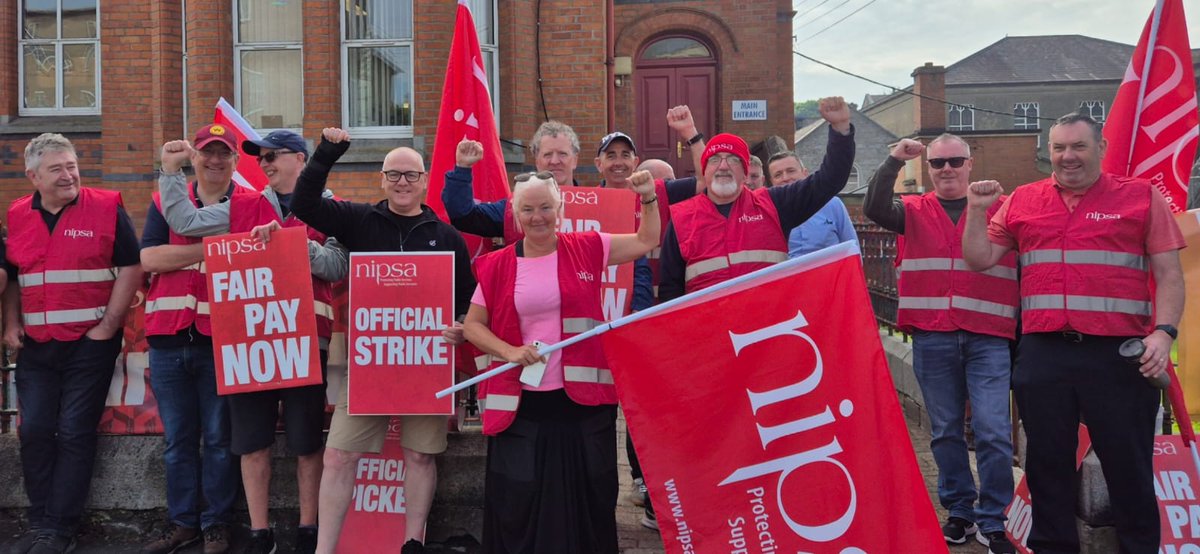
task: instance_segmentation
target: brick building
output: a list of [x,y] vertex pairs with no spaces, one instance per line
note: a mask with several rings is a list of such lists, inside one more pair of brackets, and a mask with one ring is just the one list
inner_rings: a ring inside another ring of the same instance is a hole
[[[77,143],[86,184],[120,189],[139,229],[155,183],[158,149],[164,141],[182,137],[211,118],[215,101],[224,96],[258,129],[294,128],[312,141],[327,125],[349,128],[356,144],[332,175],[330,186],[342,196],[362,201],[378,199],[376,171],[387,149],[411,144],[430,158],[456,7],[452,0],[0,0],[0,200],[4,205],[29,191],[21,153],[29,138],[45,131],[63,132]],[[771,135],[792,138],[791,24],[794,13],[788,0],[740,3],[706,0],[467,0],[475,15],[503,139],[523,145],[547,116],[572,124],[582,139],[580,179],[589,185],[599,181],[590,161],[598,138],[615,129],[634,135],[644,156],[667,158],[685,175],[691,163],[664,121],[668,106],[690,103],[704,132],[735,131],[752,143]],[[734,120],[734,101],[758,101],[767,119]],[[521,146],[505,143],[505,158],[513,172],[529,167]]]

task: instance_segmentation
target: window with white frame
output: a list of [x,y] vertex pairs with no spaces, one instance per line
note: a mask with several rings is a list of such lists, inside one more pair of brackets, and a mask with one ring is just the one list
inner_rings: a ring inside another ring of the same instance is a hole
[[239,111],[254,128],[261,129],[300,129],[303,123],[303,68],[302,45],[303,33],[302,2],[298,0],[235,0],[234,51],[236,104]]
[[19,23],[20,35],[19,73],[21,93],[19,111],[20,115],[87,115],[100,113],[100,54],[98,0],[19,0]]
[[1104,122],[1106,113],[1105,112],[1105,105],[1103,101],[1082,101],[1078,111],[1082,114],[1087,115],[1098,122]]
[[413,113],[413,17],[411,0],[342,0],[342,20],[343,117],[346,127],[358,131],[358,136],[396,137],[411,136]]
[[482,57],[483,66],[488,78],[488,88],[492,103],[493,112],[497,122],[499,121],[499,113],[498,90],[499,86],[498,47],[498,41],[496,25],[496,0],[467,0],[475,24]]
[[963,131],[974,130],[974,105],[948,105],[947,130],[952,131]]
[[1040,129],[1039,110],[1039,102],[1019,102],[1014,104],[1013,115],[1014,113],[1014,128],[1019,129]]

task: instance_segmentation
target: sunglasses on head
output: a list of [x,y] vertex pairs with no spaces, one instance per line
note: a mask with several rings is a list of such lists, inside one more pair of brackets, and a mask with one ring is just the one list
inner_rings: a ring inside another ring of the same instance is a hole
[[514,182],[523,182],[535,178],[542,180],[553,180],[554,177],[552,172],[547,171],[541,171],[537,172],[530,172],[518,174],[514,178]]
[[265,161],[268,163],[274,163],[277,158],[281,155],[288,154],[293,154],[297,152],[286,150],[274,150],[258,156],[258,159]]
[[948,163],[953,168],[961,168],[963,165],[969,158],[965,157],[953,157],[949,158],[934,158],[927,160],[930,166],[935,169],[941,169]]

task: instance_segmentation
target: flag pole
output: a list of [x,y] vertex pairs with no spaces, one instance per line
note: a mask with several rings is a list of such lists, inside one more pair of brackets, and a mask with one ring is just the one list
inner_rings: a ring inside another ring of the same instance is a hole
[[1139,80],[1139,89],[1136,108],[1134,112],[1134,118],[1127,162],[1123,175],[1130,175],[1135,150],[1139,134],[1139,127],[1150,73],[1157,43],[1159,29],[1163,7],[1165,0],[1156,0],[1149,36],[1145,51],[1145,56],[1141,76]]
[[[857,243],[853,241],[847,241],[821,250],[792,259],[734,278],[629,315],[600,325],[590,330],[560,342],[540,348],[537,352],[543,356],[608,331],[674,308],[682,304],[740,285],[745,282],[788,270],[800,266],[818,266],[860,253]],[[434,397],[441,399],[448,395],[498,375],[519,366],[515,363],[508,363],[437,392]]]

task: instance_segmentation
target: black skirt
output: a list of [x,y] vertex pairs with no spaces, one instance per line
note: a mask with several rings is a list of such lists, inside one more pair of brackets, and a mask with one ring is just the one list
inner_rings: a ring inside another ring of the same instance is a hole
[[483,533],[483,552],[491,554],[561,553],[596,554],[616,554],[618,550],[615,515],[618,487],[615,419],[616,405],[586,406],[575,403],[561,389],[546,392],[523,391],[515,421],[504,432],[489,438]]

